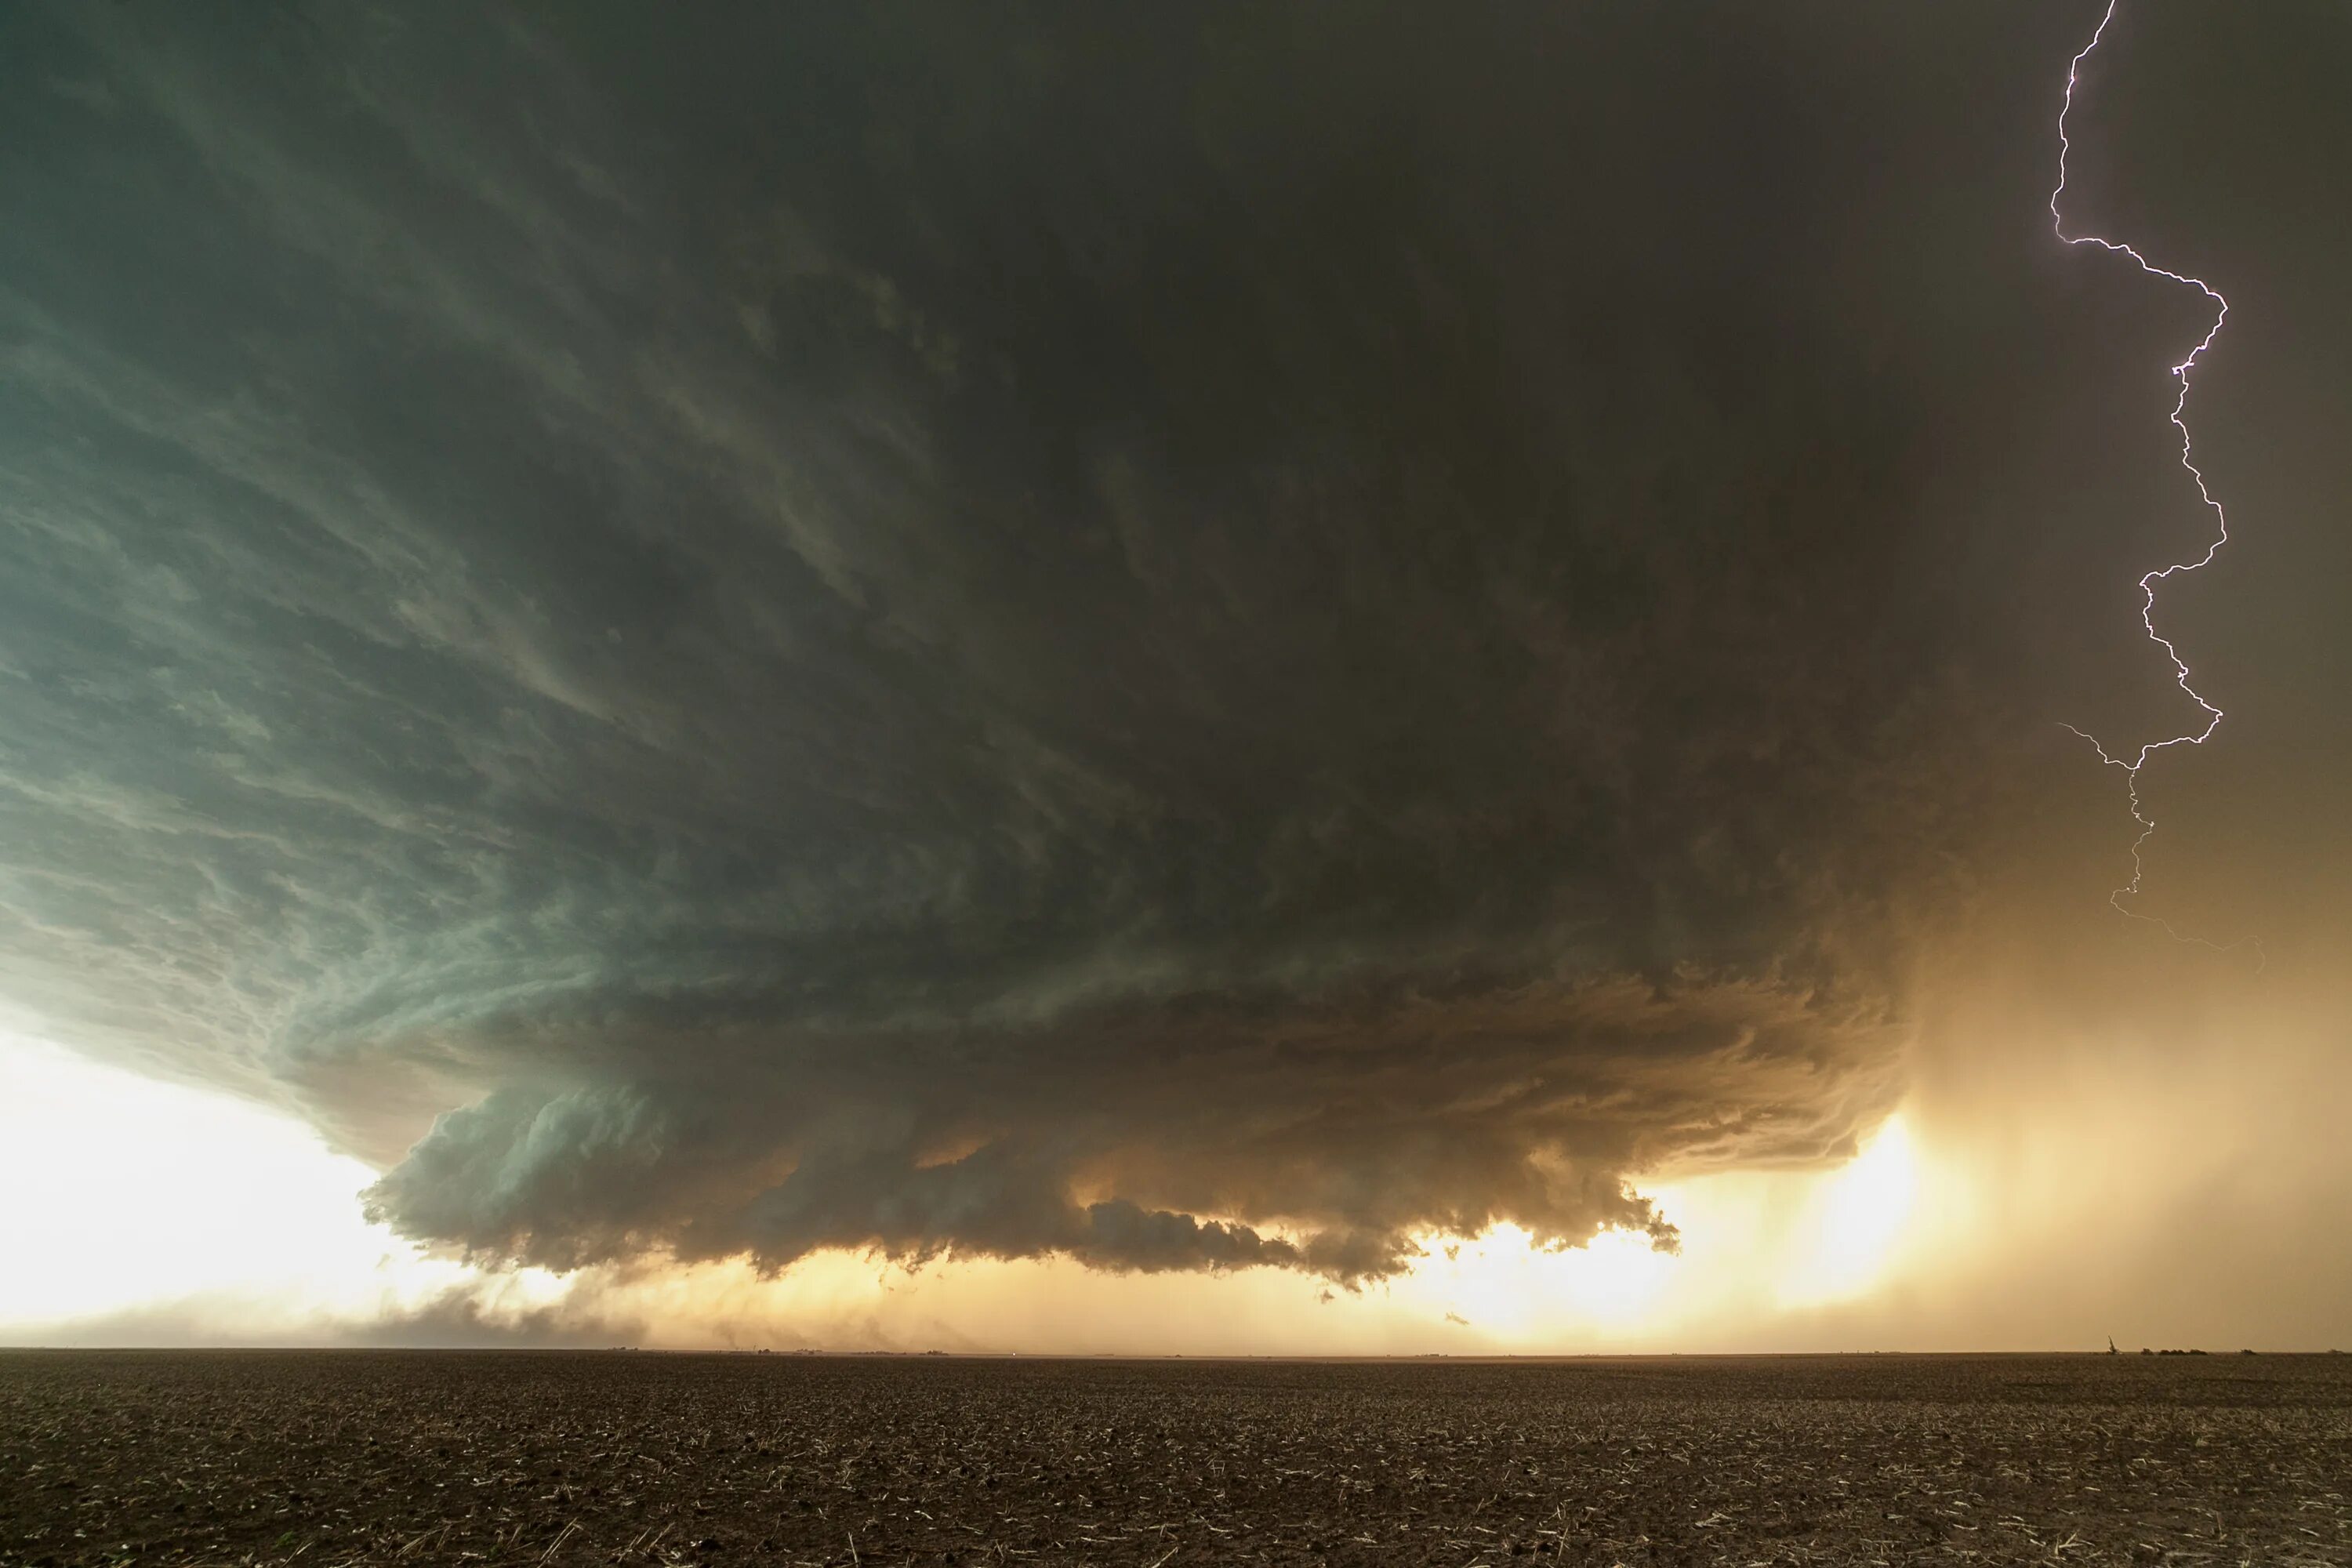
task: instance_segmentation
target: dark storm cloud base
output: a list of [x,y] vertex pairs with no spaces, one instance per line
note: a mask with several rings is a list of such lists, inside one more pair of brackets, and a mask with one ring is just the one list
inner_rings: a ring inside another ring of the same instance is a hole
[[[2032,640],[1992,616],[2053,531],[1933,444],[2023,442],[2008,407],[2067,382],[2017,356],[2035,185],[1979,149],[2045,133],[1977,85],[2044,79],[2057,54],[1998,25],[1771,10],[1497,12],[1478,27],[1414,15],[1101,10],[982,24],[953,7],[436,10],[328,6],[203,16],[175,7],[6,7],[0,39],[0,993],[62,1038],[289,1105],[388,1168],[376,1211],[411,1237],[557,1266],[647,1254],[790,1261],[818,1247],[1079,1258],[1111,1268],[1292,1266],[1352,1282],[1400,1268],[1417,1232],[1515,1221],[1556,1244],[1614,1226],[1673,1237],[1633,1184],[1656,1168],[1823,1160],[1895,1102],[1921,934],[1965,906],[2045,693],[2014,689]],[[1958,226],[1995,246],[1961,270],[1921,237]]]
[[1698,1564],[2352,1563],[2352,1357],[1915,1357],[1629,1359],[1552,1363],[1084,1363],[526,1352],[0,1352],[0,1564],[379,1563],[1185,1563]]

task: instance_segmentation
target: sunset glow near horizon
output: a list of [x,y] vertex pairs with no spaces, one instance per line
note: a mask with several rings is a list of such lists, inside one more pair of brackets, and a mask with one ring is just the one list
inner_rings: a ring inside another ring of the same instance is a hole
[[[0,1188],[21,1197],[0,1213],[0,1258],[41,1260],[0,1309],[0,1338],[131,1343],[330,1342],[419,1319],[429,1342],[496,1343],[540,1321],[551,1342],[572,1342],[609,1313],[651,1348],[696,1349],[789,1344],[827,1349],[1041,1353],[1065,1344],[1062,1321],[1027,1320],[1007,1301],[1052,1267],[948,1258],[911,1273],[850,1252],[815,1258],[772,1283],[725,1267],[675,1270],[653,1281],[478,1268],[429,1254],[361,1217],[359,1197],[378,1173],[328,1148],[299,1121],[213,1091],[147,1079],[20,1037],[0,1037]],[[1547,1248],[1507,1223],[1477,1237],[1423,1236],[1423,1259],[1394,1282],[1299,1307],[1317,1289],[1296,1279],[1250,1281],[1247,1291],[1269,1316],[1244,1331],[1279,1343],[1295,1311],[1307,1327],[1288,1347],[1295,1354],[1562,1353],[1658,1348],[1693,1335],[1731,1349],[1777,1314],[1862,1296],[1933,1240],[1911,1226],[1922,1209],[1922,1158],[1899,1114],[1879,1126],[1853,1158],[1816,1171],[1706,1175],[1657,1189],[1687,1239],[1682,1256],[1662,1252],[1639,1234],[1604,1232],[1581,1247]],[[1187,1330],[1182,1301],[1200,1289],[1138,1276],[1113,1286],[1127,1300],[1120,1322],[1085,1346],[1088,1353],[1235,1353],[1248,1340]],[[985,1288],[968,1293],[962,1277],[985,1277]]]

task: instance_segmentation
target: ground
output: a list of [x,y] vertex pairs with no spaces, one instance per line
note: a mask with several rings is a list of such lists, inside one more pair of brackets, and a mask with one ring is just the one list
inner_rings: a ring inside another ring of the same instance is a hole
[[114,1563],[1325,1563],[1750,1564],[1956,1563],[2352,1564],[2352,1356],[1661,1358],[1493,1363],[1139,1362],[499,1352],[0,1352],[0,1565]]

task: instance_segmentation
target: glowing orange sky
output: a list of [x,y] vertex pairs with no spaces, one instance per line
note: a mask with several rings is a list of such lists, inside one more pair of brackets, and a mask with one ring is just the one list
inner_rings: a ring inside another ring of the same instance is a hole
[[[943,1260],[914,1271],[838,1252],[818,1255],[771,1279],[738,1264],[591,1270],[569,1279],[536,1270],[486,1272],[429,1257],[360,1218],[356,1194],[373,1174],[295,1121],[219,1095],[145,1080],[16,1037],[0,1050],[0,1341],[135,1342],[555,1338],[685,1348],[719,1345],[1034,1352],[1375,1354],[1570,1352],[1671,1349],[1983,1348],[2229,1335],[2227,1303],[2147,1303],[2139,1316],[2068,1316],[2084,1283],[2077,1271],[2039,1284],[2062,1312],[1988,1312],[2004,1268],[2066,1257],[2064,1231],[2129,1191],[2142,1210],[2231,1181],[2240,1162],[2177,1146],[2163,1175],[2147,1160],[2198,1113],[2188,1102],[2162,1116],[2143,1100],[2050,1132],[2015,1121],[1993,1141],[1908,1110],[1876,1130],[1855,1160],[1821,1170],[1706,1174],[1654,1185],[1685,1237],[1679,1257],[1656,1253],[1642,1237],[1605,1234],[1586,1249],[1545,1253],[1507,1226],[1481,1238],[1428,1237],[1429,1256],[1405,1278],[1349,1294],[1282,1270],[1164,1275],[1106,1274],[1060,1261]],[[2079,1162],[2108,1181],[2071,1178],[2075,1198],[2061,1211],[2035,1202],[2031,1187]]]

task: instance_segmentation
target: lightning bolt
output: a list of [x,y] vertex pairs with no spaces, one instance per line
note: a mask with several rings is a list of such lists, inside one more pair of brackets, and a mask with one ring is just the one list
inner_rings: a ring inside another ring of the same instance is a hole
[[2139,912],[2126,903],[2140,896],[2144,874],[2143,848],[2157,828],[2139,795],[2139,773],[2158,752],[2178,746],[2204,744],[2220,726],[2225,712],[2194,688],[2189,668],[2174,644],[2157,630],[2154,620],[2158,584],[2209,565],[2231,538],[2226,512],[2194,459],[2192,439],[2185,416],[2193,371],[2221,331],[2231,309],[2225,298],[2205,280],[2155,265],[2130,244],[2090,234],[2069,234],[2060,205],[2067,182],[2067,157],[2071,148],[2066,129],[2083,62],[2097,48],[2121,2],[2110,0],[2089,40],[2071,60],[2058,124],[2059,154],[2057,181],[2048,203],[2055,237],[2069,247],[2090,246],[2128,258],[2147,275],[2198,290],[2214,309],[2210,329],[2169,372],[2179,389],[2169,417],[2180,438],[2180,462],[2215,521],[2215,536],[2200,556],[2152,569],[2138,579],[2144,600],[2140,618],[2148,639],[2161,649],[2173,668],[2176,683],[2202,713],[2202,724],[2180,734],[2141,744],[2136,752],[2112,752],[2096,738],[2069,723],[2061,725],[2091,745],[2103,764],[2121,769],[2126,776],[2131,814],[2139,829],[2131,846],[2132,873],[2127,882],[2111,891],[2110,903],[2122,914],[2157,925],[2174,938],[2226,952],[2249,942],[2249,937],[2226,944],[2184,935],[2162,919]]

